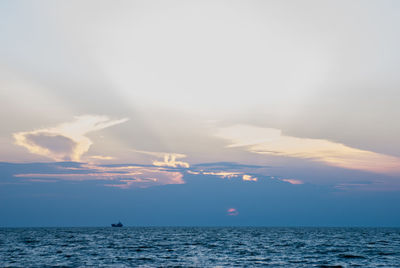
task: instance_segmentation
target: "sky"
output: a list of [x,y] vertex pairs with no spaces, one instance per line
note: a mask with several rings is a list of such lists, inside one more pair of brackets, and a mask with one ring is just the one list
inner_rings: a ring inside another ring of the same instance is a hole
[[119,220],[129,226],[400,226],[400,123],[400,77],[398,73],[400,62],[400,2],[394,0],[306,1],[90,1],[18,1],[4,0],[0,5],[0,226],[106,226]]

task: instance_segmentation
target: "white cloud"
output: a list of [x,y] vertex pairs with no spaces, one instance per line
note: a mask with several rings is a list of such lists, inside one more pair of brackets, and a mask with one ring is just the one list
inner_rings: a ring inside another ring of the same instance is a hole
[[80,161],[83,154],[87,152],[92,144],[92,142],[86,135],[86,134],[119,124],[127,121],[127,118],[115,120],[111,120],[107,116],[87,115],[77,116],[74,121],[60,124],[54,127],[38,129],[37,130],[14,133],[13,136],[17,145],[22,146],[29,150],[29,152],[40,155],[45,156],[57,161],[71,160],[74,161]]
[[212,175],[217,176],[221,178],[226,178],[230,179],[231,178],[237,177],[242,174],[240,173],[242,172],[238,172],[222,171],[202,171],[202,174],[205,175]]
[[185,158],[186,156],[185,154],[173,153],[155,152],[136,150],[133,151],[136,152],[149,155],[158,157],[163,158],[163,161],[155,160],[151,163],[156,166],[165,167],[169,167],[178,168],[176,167],[188,168],[190,167],[189,163],[181,161],[177,161],[177,159]]
[[157,166],[172,167],[176,168],[177,167],[189,168],[190,166],[187,162],[179,161],[175,160],[178,158],[182,158],[187,156],[183,156],[175,154],[165,154],[164,157],[163,161],[153,161],[153,165]]
[[235,125],[230,127],[221,128],[217,131],[216,136],[230,141],[231,143],[226,147],[243,147],[244,150],[255,153],[299,158],[322,162],[329,165],[349,169],[354,169],[387,174],[396,174],[400,173],[400,158],[350,147],[343,144],[321,139],[300,138],[285,135],[278,129],[256,127],[248,125]]
[[244,174],[242,177],[243,181],[257,181],[258,179],[259,178],[253,177],[254,176]]
[[[196,174],[211,175],[219,177],[224,179],[227,178],[229,179],[241,177],[243,181],[254,181],[255,183],[259,179],[251,175],[243,174],[242,172],[230,171],[206,171],[200,170],[200,171],[196,173]],[[192,174],[194,174],[195,173],[189,172]]]

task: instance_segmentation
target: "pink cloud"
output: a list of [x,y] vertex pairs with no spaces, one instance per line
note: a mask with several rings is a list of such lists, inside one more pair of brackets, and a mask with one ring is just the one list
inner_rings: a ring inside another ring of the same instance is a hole
[[174,184],[184,184],[182,173],[175,171],[171,171],[158,167],[126,166],[108,167],[93,165],[83,165],[78,168],[63,168],[67,170],[71,170],[71,173],[33,173],[17,174],[13,177],[22,178],[29,178],[40,182],[53,179],[73,181],[101,180],[106,181],[113,181],[113,184],[105,184],[105,186],[123,188],[138,187],[143,188],[157,185]]
[[297,185],[304,184],[304,182],[300,180],[292,179],[280,179],[283,181],[287,182],[291,184]]

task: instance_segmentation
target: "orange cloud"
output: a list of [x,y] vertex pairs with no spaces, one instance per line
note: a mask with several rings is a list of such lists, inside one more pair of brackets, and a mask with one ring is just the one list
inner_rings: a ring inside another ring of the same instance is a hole
[[244,174],[242,177],[243,181],[255,181],[259,180],[257,178],[250,175],[248,175]]

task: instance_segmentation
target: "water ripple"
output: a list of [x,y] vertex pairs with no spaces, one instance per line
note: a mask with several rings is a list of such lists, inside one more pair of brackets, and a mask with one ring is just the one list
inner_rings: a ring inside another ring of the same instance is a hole
[[400,229],[392,228],[236,228],[178,228],[174,227],[144,228],[127,228],[0,228],[0,267],[122,267],[216,267],[220,266],[239,267],[260,267],[264,266],[281,267],[400,267]]

